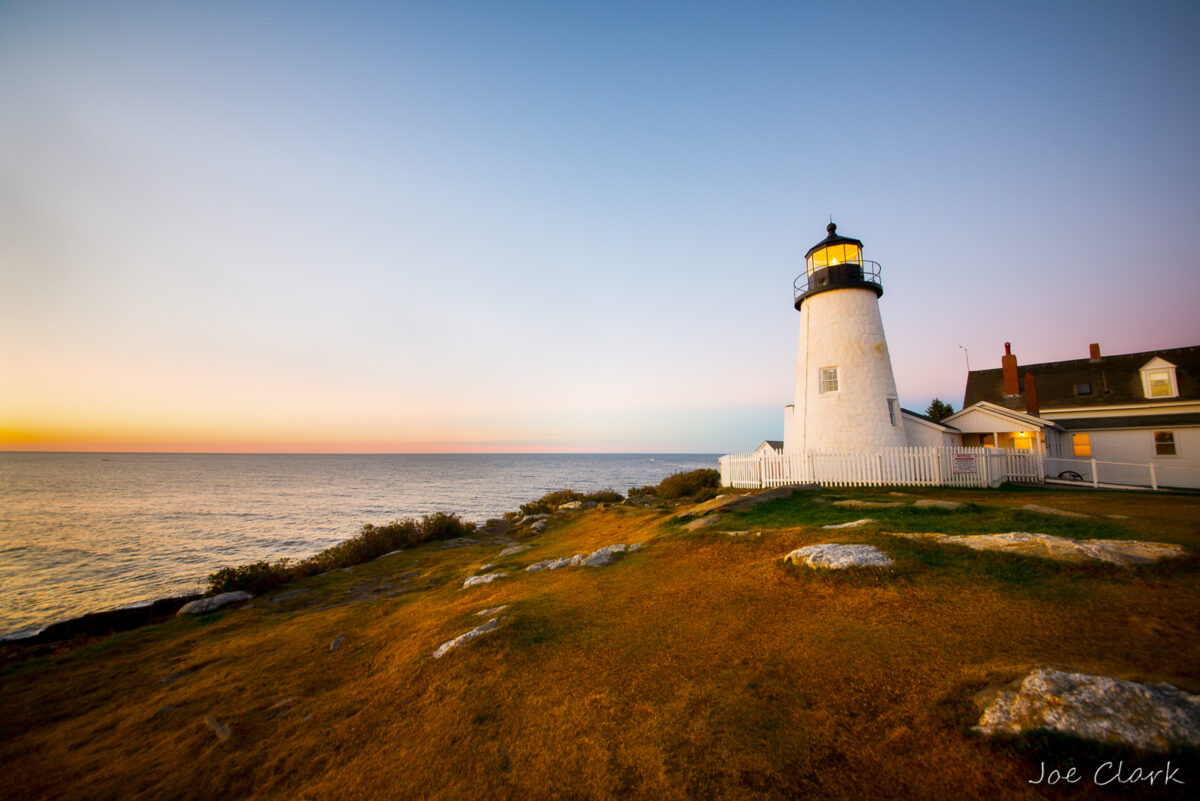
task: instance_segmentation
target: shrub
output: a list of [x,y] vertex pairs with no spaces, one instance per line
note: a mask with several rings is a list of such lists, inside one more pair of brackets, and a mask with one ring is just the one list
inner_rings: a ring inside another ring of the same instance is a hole
[[624,496],[610,487],[604,489],[589,493],[585,495],[580,499],[586,502],[607,503],[618,503],[624,500]]
[[658,485],[656,495],[661,498],[668,499],[679,498],[694,494],[700,490],[707,488],[720,488],[720,473],[714,469],[699,469],[691,471],[675,473],[667,477]]
[[436,540],[451,539],[472,533],[476,527],[474,523],[463,521],[455,514],[436,513],[424,517],[419,521],[410,518],[394,521],[382,526],[366,524],[358,535],[296,563],[283,559],[272,564],[264,561],[240,566],[223,568],[208,576],[209,594],[241,590],[257,594],[287,582],[332,570],[364,563],[395,550],[409,548]]
[[451,539],[469,535],[475,531],[476,524],[461,520],[457,514],[439,512],[424,517],[419,526],[421,542]]
[[550,513],[556,510],[558,506],[570,502],[583,499],[582,494],[570,489],[562,489],[545,494],[537,500],[519,506],[520,513],[526,515]]
[[288,581],[290,573],[288,560],[284,559],[272,564],[266,561],[261,561],[236,567],[225,567],[210,575],[208,579],[210,595],[241,590],[257,594]]

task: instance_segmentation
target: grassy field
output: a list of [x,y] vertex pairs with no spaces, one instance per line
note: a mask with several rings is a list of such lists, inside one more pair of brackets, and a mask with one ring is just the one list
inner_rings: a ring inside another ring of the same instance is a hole
[[[1200,693],[1200,496],[1080,491],[938,489],[896,497],[885,491],[809,491],[730,515],[713,528],[688,534],[665,508],[617,507],[555,515],[544,533],[520,538],[533,549],[500,559],[495,541],[453,549],[437,543],[279,588],[241,608],[126,632],[48,657],[18,661],[0,671],[0,753],[6,798],[126,799],[567,798],[1189,798],[1200,781],[1200,761],[1194,751],[1154,756],[1045,735],[991,742],[968,731],[978,716],[972,695],[1046,664],[1141,681],[1164,681]],[[887,531],[966,533],[1025,531],[1080,538],[1134,538],[1184,544],[1193,556],[1136,568],[1054,562],[889,537]],[[1086,777],[1109,759],[1156,770],[1170,759],[1187,785],[1169,790],[1121,785],[1034,786],[1041,769],[1078,766]],[[873,542],[896,560],[892,568],[833,573],[783,565],[784,553],[817,542]],[[646,545],[609,567],[526,573],[527,564],[620,542]],[[827,502],[841,498],[912,501],[925,496],[963,501],[965,510],[846,509]],[[477,611],[508,604],[501,628],[434,660],[435,647],[483,622]],[[462,591],[462,581],[484,563],[495,563],[511,577]],[[1027,502],[1088,513],[1089,519],[1061,518],[1017,510]],[[820,530],[821,526],[866,517],[879,521],[862,529]],[[204,723],[209,716],[230,728],[223,741]]]

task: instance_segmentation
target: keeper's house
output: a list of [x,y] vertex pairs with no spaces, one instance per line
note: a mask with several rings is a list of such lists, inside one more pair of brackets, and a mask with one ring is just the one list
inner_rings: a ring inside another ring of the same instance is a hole
[[1001,368],[969,372],[962,410],[940,422],[960,434],[962,445],[1038,449],[1047,457],[1094,459],[1107,462],[1152,463],[1178,476],[1200,469],[1200,346],[1102,357],[1098,344],[1091,344],[1089,358],[1019,366],[1007,342]]

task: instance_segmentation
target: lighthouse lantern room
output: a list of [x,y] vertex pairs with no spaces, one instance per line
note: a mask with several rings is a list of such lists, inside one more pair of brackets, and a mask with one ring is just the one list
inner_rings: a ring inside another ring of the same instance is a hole
[[835,223],[827,225],[827,237],[806,252],[806,270],[794,282],[794,307],[800,314],[795,404],[785,408],[784,451],[831,450],[842,452],[869,452],[906,445],[897,393],[878,303],[883,293],[878,263],[864,259],[862,241],[839,235]]

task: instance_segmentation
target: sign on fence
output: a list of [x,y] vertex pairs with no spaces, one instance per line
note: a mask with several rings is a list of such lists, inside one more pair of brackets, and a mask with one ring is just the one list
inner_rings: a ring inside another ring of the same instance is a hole
[[952,472],[955,474],[975,474],[977,471],[976,454],[953,454],[952,465],[953,465]]

